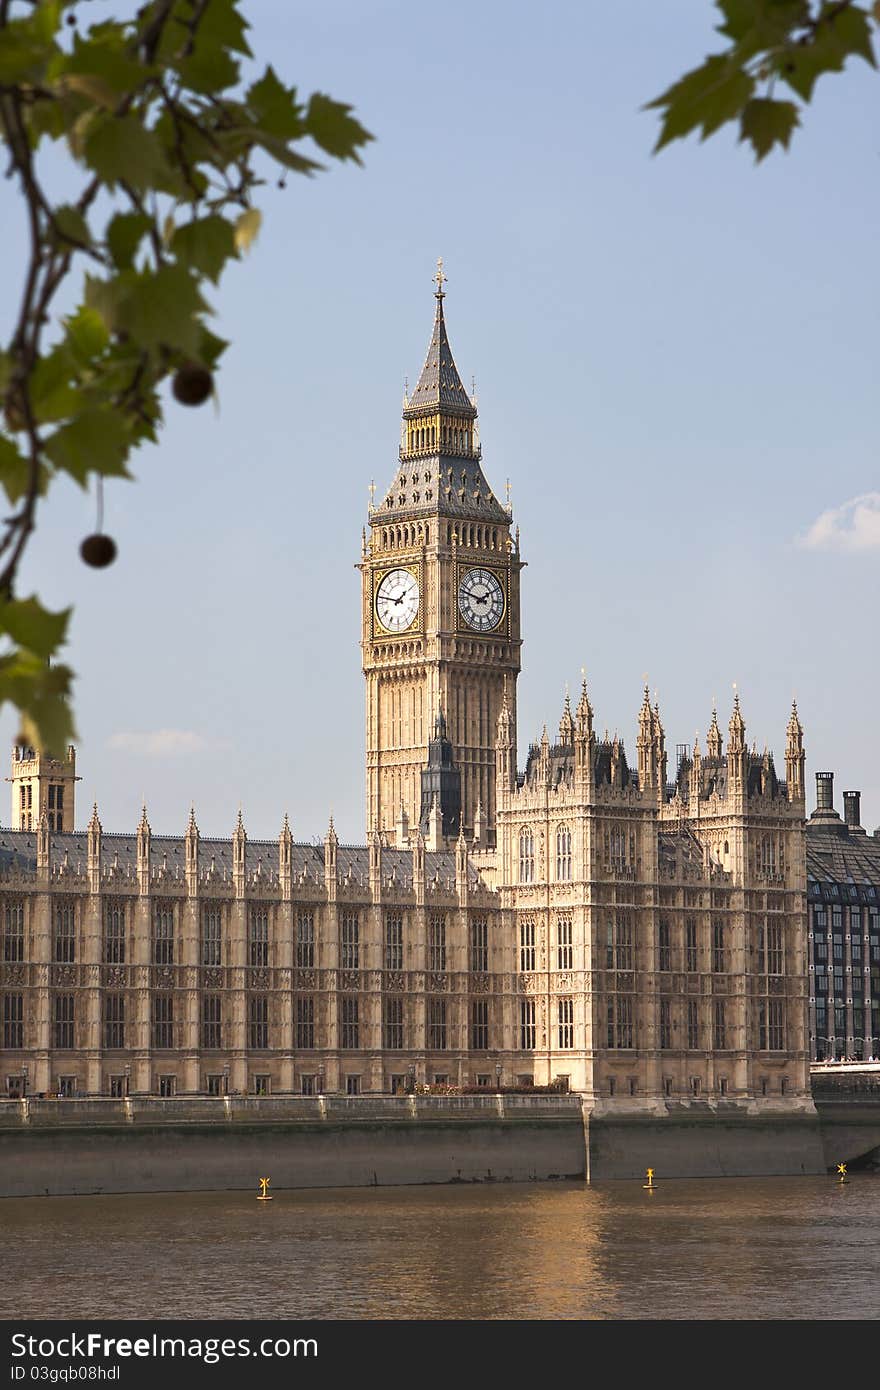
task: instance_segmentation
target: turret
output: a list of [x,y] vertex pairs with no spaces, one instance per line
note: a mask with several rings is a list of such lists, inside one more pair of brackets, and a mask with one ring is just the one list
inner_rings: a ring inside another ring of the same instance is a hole
[[512,715],[507,699],[507,691],[505,687],[502,705],[498,718],[496,730],[496,779],[499,792],[512,790],[516,780],[515,755],[515,740]]
[[787,795],[790,802],[802,802],[805,797],[805,753],[803,743],[803,730],[798,717],[796,704],[793,700],[791,713],[787,727],[786,750],[785,754]]
[[571,747],[574,742],[575,728],[568,691],[566,691],[564,705],[559,727],[559,743],[565,747]]
[[137,867],[139,890],[142,895],[148,894],[150,887],[150,855],[151,831],[147,816],[146,805],[144,804],[142,810],[142,815],[137,832]]
[[734,699],[734,708],[729,724],[729,735],[727,755],[729,789],[745,795],[746,787],[746,772],[748,755],[745,737],[745,726],[739,706],[738,692]]
[[650,703],[648,685],[644,689],[643,701],[639,714],[639,726],[637,740],[638,771],[639,785],[642,790],[659,787],[659,766],[657,760],[657,749],[654,726],[654,718]]
[[283,896],[289,896],[291,888],[292,876],[292,855],[293,839],[287,812],[285,812],[279,839],[279,880]]
[[707,736],[707,754],[710,759],[717,760],[721,760],[723,749],[722,738],[717,721],[717,712],[713,703],[712,718],[709,730]]
[[233,878],[237,899],[245,896],[247,836],[243,822],[241,809],[239,809],[237,823],[232,838],[233,866]]
[[101,853],[102,827],[98,817],[97,804],[94,802],[92,815],[87,828],[87,869],[89,881],[90,892],[95,893],[100,892],[101,868]]
[[593,775],[592,751],[593,747],[593,711],[588,697],[586,679],[582,679],[582,689],[576,712],[574,743],[575,755],[575,777],[583,792],[592,785]]
[[72,832],[75,827],[75,784],[79,779],[76,774],[76,755],[74,745],[69,745],[64,759],[19,743],[13,748],[11,774],[7,780],[12,784],[11,827],[17,830],[33,830],[37,828],[42,814],[46,813],[49,832],[54,834]]

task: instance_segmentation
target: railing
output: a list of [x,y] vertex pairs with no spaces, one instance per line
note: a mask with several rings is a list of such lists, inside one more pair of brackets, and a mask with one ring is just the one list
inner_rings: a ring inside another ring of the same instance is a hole
[[520,1118],[579,1117],[582,1103],[578,1095],[517,1095],[487,1091],[485,1095],[338,1095],[253,1097],[201,1096],[108,1098],[104,1097],[81,1098],[0,1100],[0,1130],[24,1127],[75,1127],[226,1124],[274,1123],[286,1121],[363,1120],[387,1119],[396,1120],[484,1117],[496,1115]]

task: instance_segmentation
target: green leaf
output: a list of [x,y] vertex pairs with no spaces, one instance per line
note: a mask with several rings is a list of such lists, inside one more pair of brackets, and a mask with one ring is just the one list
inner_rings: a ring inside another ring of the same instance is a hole
[[239,12],[237,0],[211,0],[200,22],[197,40],[215,47],[226,48],[249,57],[253,56],[244,36],[250,25]]
[[0,705],[10,702],[20,711],[22,732],[26,743],[43,751],[61,753],[75,734],[72,716],[68,700],[73,672],[65,665],[50,665],[43,659],[26,650],[16,650],[0,659]]
[[857,5],[842,6],[838,3],[830,3],[826,0],[816,30],[816,43],[818,47],[828,31],[842,59],[851,54],[859,55],[872,66],[877,67],[873,49],[869,19],[862,7]]
[[221,48],[209,47],[203,42],[199,41],[193,53],[173,63],[180,75],[184,85],[199,93],[214,95],[237,84],[240,73],[239,63]]
[[247,208],[238,218],[235,225],[234,238],[236,248],[240,251],[247,251],[257,236],[262,222],[262,216],[259,210],[255,208]]
[[93,30],[85,40],[76,33],[72,52],[65,58],[61,71],[65,74],[96,78],[102,89],[116,93],[117,97],[137,91],[158,70],[132,58],[127,50],[125,36],[120,28],[114,26],[111,31],[105,30],[97,39]]
[[71,316],[64,320],[66,331],[66,341],[79,364],[90,364],[103,353],[109,342],[109,335],[105,324],[99,313],[93,308],[83,305]]
[[62,344],[38,360],[30,377],[29,388],[31,407],[35,419],[39,424],[66,418],[74,412],[79,402],[79,395],[71,380],[74,373],[73,363],[66,345]]
[[134,115],[122,116],[101,115],[91,123],[85,138],[83,153],[86,162],[111,189],[122,181],[139,191],[149,188],[166,169],[162,148],[154,132],[145,128]]
[[130,445],[129,430],[117,410],[111,408],[91,408],[83,411],[69,423],[63,426],[47,439],[44,446],[46,455],[58,468],[70,474],[81,486],[86,487],[89,472],[107,476],[129,477],[125,464]]
[[227,260],[237,255],[234,232],[231,224],[220,216],[212,215],[194,221],[177,228],[171,240],[171,248],[175,256],[187,266],[203,274],[216,283]]
[[107,229],[107,245],[115,265],[121,270],[130,268],[133,264],[134,258],[141,240],[153,224],[151,218],[145,214],[137,213],[121,213],[113,217]]
[[42,75],[46,57],[45,43],[32,35],[26,22],[10,22],[4,27],[0,52],[0,84],[11,85],[38,80]]
[[63,205],[55,209],[53,216],[55,225],[63,240],[81,246],[91,246],[91,237],[87,223],[81,212],[75,207],[68,205]]
[[[0,482],[10,503],[14,505],[26,494],[30,483],[31,472],[29,460],[23,456],[13,442],[0,434]],[[38,495],[45,495],[48,480],[47,471],[43,465],[39,465],[38,480]]]
[[319,147],[335,158],[342,160],[350,159],[360,164],[357,148],[372,140],[373,136],[363,128],[357,120],[350,116],[351,107],[337,102],[321,93],[315,93],[310,98],[305,120],[306,131]]
[[295,101],[295,88],[288,89],[280,82],[271,66],[266,69],[263,77],[248,89],[246,99],[256,122],[265,133],[286,140],[300,138],[304,133],[302,110]]
[[68,608],[58,613],[53,613],[43,607],[35,595],[25,599],[0,601],[0,628],[20,646],[46,661],[65,641],[68,624],[72,610]]
[[747,103],[742,111],[740,140],[750,141],[756,153],[756,162],[760,162],[777,143],[787,148],[794,129],[799,123],[798,111],[794,103],[755,98]]
[[684,136],[700,126],[703,140],[724,123],[737,117],[754,90],[754,79],[733,62],[728,55],[714,55],[707,58],[702,66],[686,74],[660,97],[648,104],[648,108],[666,107],[666,115],[654,152],[658,151],[672,140]]
[[199,317],[207,308],[193,277],[185,267],[177,264],[161,266],[157,271],[145,271],[135,277],[119,308],[118,323],[138,345],[153,351],[160,347],[177,348],[189,354],[195,353],[201,328]]

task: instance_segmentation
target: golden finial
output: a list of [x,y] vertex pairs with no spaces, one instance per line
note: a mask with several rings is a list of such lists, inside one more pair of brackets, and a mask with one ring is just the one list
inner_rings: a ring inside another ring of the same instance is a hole
[[370,508],[372,509],[374,504],[375,488],[375,482],[371,479],[369,486],[370,498]]
[[511,508],[511,483],[508,477],[506,481],[506,504],[509,512]]
[[438,298],[444,297],[443,284],[447,279],[443,272],[443,258],[439,257],[437,263],[437,271],[433,279],[436,281],[438,288],[435,293]]

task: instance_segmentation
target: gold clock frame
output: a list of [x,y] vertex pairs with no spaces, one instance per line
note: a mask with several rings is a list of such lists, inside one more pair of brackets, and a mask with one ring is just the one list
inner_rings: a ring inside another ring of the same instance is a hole
[[[371,633],[373,640],[394,641],[403,641],[410,640],[414,634],[424,635],[424,600],[423,567],[421,561],[399,562],[374,567],[372,571],[371,615]],[[377,608],[378,589],[386,576],[400,569],[410,573],[415,577],[418,586],[419,604],[417,613],[411,625],[402,632],[394,632],[385,628],[378,615]]]
[[[510,637],[510,568],[476,560],[467,561],[457,560],[456,565],[454,597],[457,633],[484,640],[497,640],[499,636]],[[482,631],[475,629],[468,624],[461,613],[459,606],[459,593],[463,577],[474,570],[484,570],[495,578],[501,587],[504,605],[501,617],[495,627]]]

